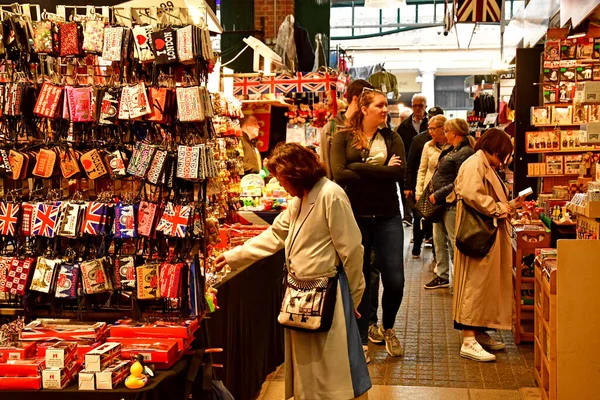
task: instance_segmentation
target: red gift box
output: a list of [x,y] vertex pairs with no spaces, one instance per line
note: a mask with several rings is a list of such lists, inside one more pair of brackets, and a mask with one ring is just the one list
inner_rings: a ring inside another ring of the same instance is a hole
[[199,326],[197,318],[180,322],[161,321],[150,324],[140,323],[135,323],[130,320],[119,320],[110,327],[110,336],[124,338],[137,338],[141,337],[150,338],[182,338],[186,339],[192,336]]
[[0,363],[0,377],[39,377],[41,374],[41,370],[44,369],[45,364],[45,360],[40,358],[35,359],[28,359],[10,360],[5,363]]
[[75,378],[79,372],[82,368],[81,364],[77,362],[73,362],[68,368],[56,369],[46,369],[42,371],[42,385],[44,389],[63,389],[71,383]]
[[35,357],[36,349],[36,343],[24,342],[18,342],[13,346],[0,346],[0,358],[4,358],[4,361],[11,360],[27,359]]
[[104,322],[95,322],[97,323],[75,321],[64,319],[39,319],[31,322],[25,326],[20,335],[20,340],[33,341],[40,340],[51,341],[53,340],[60,341],[64,340],[69,341],[74,341],[91,339],[95,341],[100,341],[106,336],[107,330],[107,324]]
[[40,376],[34,377],[0,377],[0,390],[37,390],[41,389],[42,384],[42,380]]
[[139,354],[143,355],[145,362],[154,363],[157,369],[167,369],[180,359],[181,354],[178,350],[178,343],[176,339],[137,339],[108,338],[107,341],[121,343],[121,359],[130,359]]

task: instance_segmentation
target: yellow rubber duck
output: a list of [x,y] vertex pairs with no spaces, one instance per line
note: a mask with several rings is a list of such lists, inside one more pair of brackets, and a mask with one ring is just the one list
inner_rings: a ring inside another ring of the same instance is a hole
[[145,386],[148,381],[148,377],[144,373],[144,368],[138,359],[136,360],[130,368],[130,375],[126,378],[125,382],[125,386],[130,389],[139,389]]

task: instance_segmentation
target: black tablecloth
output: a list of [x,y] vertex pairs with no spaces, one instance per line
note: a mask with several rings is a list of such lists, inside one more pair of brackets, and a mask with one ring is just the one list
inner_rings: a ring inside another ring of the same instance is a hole
[[84,391],[78,390],[78,384],[76,381],[63,390],[42,390],[0,391],[0,399],[5,400],[17,399],[22,400],[28,399],[43,400],[130,400],[183,400],[188,363],[188,360],[181,360],[173,366],[170,370],[164,371],[157,371],[155,377],[150,380],[148,385],[142,389],[132,390],[125,387],[121,384],[118,389],[112,390],[106,390]]
[[218,304],[220,309],[203,320],[209,332],[210,347],[221,347],[225,350],[223,354],[213,356],[213,362],[224,364],[223,372],[215,371],[236,400],[248,400],[258,393],[267,375],[274,371],[284,361],[284,341],[283,330],[276,320],[281,304],[281,282],[284,259],[284,253],[282,251],[273,256],[230,274],[218,287]]

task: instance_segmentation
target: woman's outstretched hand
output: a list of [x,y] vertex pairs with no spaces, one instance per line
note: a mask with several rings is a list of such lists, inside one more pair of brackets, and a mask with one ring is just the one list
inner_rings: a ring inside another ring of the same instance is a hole
[[217,271],[220,271],[228,265],[227,261],[222,253],[216,259],[215,264]]

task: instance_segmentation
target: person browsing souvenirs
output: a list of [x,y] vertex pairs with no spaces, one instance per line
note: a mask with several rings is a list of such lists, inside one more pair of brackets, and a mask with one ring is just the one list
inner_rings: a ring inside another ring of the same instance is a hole
[[367,399],[371,383],[358,332],[356,306],[360,303],[365,286],[362,269],[363,255],[360,231],[354,218],[349,200],[343,189],[325,177],[326,171],[315,153],[295,143],[283,143],[276,146],[267,163],[268,170],[293,198],[287,207],[267,230],[244,244],[222,254],[215,260],[219,270],[228,264],[234,269],[242,268],[285,249],[287,274],[286,287],[316,288],[322,282],[337,278],[329,330],[321,332],[308,329],[308,325],[302,326],[303,321],[313,321],[312,313],[305,320],[306,314],[284,314],[283,310],[293,309],[293,300],[285,296],[281,314],[278,319],[284,328],[292,326],[297,329],[299,323],[301,330],[285,329],[285,398],[299,400],[328,399],[334,400]]
[[366,359],[368,360],[368,339],[370,303],[369,282],[371,274],[370,253],[374,250],[375,262],[380,272],[383,286],[382,307],[383,312],[382,325],[379,329],[384,338],[387,352],[392,356],[402,356],[403,350],[393,328],[398,311],[402,302],[405,281],[403,259],[404,235],[397,185],[404,177],[404,148],[400,136],[385,126],[388,110],[386,97],[382,92],[364,89],[359,100],[359,110],[348,120],[347,129],[337,133],[333,139],[331,153],[331,163],[333,175],[337,183],[345,188],[362,235],[362,243],[364,247],[364,259],[363,270],[367,288],[357,311],[364,317],[359,320],[359,328]]
[[497,357],[488,351],[497,351],[505,348],[505,344],[492,338],[486,331],[498,329],[510,330],[512,326],[513,310],[513,252],[511,242],[511,234],[510,219],[523,202],[522,196],[509,202],[507,189],[500,178],[497,171],[502,164],[506,165],[509,161],[513,148],[510,137],[502,130],[494,128],[486,131],[475,145],[476,153],[462,164],[455,184],[455,193],[457,200],[457,230],[469,207],[486,216],[496,218],[497,232],[490,249],[483,258],[477,258],[463,254],[457,247],[455,257],[455,278],[453,302],[454,328],[462,331],[463,341],[460,351],[460,357],[482,362],[494,361]]

